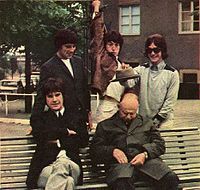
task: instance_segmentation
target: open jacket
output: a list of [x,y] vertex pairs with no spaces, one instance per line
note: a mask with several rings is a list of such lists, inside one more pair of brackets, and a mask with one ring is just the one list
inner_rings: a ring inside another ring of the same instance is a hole
[[[164,154],[165,150],[165,144],[163,139],[161,138],[160,133],[154,126],[151,120],[147,120],[138,115],[131,124],[129,128],[124,124],[123,120],[119,117],[119,113],[117,113],[111,118],[106,120],[99,123],[91,146],[92,157],[95,163],[105,163],[109,169],[108,171],[107,182],[111,183],[119,177],[131,177],[134,169],[138,170],[158,180],[171,170],[159,157],[160,155]],[[113,151],[116,147],[121,150],[126,154],[129,162],[138,154],[147,151],[148,153],[148,160],[145,161],[144,165],[135,168],[129,164],[119,164],[113,156]]]

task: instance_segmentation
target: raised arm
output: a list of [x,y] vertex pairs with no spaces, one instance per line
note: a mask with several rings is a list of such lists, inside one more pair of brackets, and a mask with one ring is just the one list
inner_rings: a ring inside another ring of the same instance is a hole
[[91,36],[91,42],[90,46],[91,56],[92,59],[96,60],[97,55],[98,53],[103,51],[104,49],[104,47],[103,38],[106,31],[106,30],[103,17],[103,13],[98,11],[101,3],[99,0],[93,0],[92,4],[93,8],[94,12],[93,10],[92,20],[90,28]]

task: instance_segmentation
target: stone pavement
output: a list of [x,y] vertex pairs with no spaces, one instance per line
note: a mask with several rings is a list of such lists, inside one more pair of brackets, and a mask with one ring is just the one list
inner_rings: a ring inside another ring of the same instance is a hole
[[[27,131],[29,128],[29,122],[30,114],[24,113],[23,108],[24,110],[24,106],[23,102],[19,101],[13,101],[13,102],[9,104],[9,113],[7,117],[5,114],[5,110],[4,105],[0,105],[0,137],[7,136],[22,136],[26,135]],[[174,127],[191,127],[198,126],[200,129],[200,100],[178,100],[174,111],[175,118],[174,123]],[[93,113],[95,110],[96,102],[92,102],[92,107]]]
[[200,128],[200,100],[178,100],[174,110],[174,126],[177,127],[192,127],[196,126]]

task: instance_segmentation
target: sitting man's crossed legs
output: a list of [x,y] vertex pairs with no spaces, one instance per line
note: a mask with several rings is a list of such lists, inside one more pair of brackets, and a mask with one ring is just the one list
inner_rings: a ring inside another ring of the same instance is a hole
[[38,187],[44,188],[45,186],[45,190],[74,190],[75,185],[79,182],[78,181],[80,174],[80,167],[74,162],[64,154],[57,158],[55,162],[54,162],[50,165],[44,168],[40,174],[38,181]]

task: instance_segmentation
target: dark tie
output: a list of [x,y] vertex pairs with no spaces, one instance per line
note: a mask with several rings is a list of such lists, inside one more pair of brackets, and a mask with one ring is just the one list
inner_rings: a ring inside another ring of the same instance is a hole
[[62,118],[62,115],[60,111],[58,113],[58,118]]

